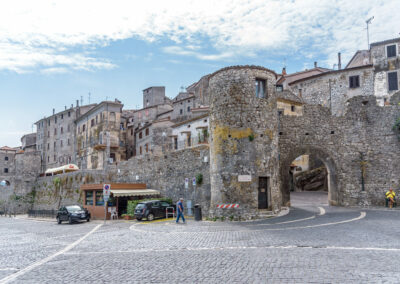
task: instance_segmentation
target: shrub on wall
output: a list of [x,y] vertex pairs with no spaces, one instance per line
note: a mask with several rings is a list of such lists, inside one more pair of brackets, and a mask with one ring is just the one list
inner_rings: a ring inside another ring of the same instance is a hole
[[395,123],[392,128],[392,129],[395,133],[399,141],[400,141],[400,116],[395,122]]
[[196,183],[197,185],[201,185],[203,181],[203,175],[200,173],[196,175]]

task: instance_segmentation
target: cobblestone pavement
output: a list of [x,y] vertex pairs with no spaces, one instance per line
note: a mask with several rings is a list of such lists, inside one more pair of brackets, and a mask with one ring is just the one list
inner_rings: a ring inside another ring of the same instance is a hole
[[54,222],[44,222],[0,217],[0,283],[178,283],[214,283],[218,282],[249,283],[400,283],[400,210],[371,210],[342,208],[301,201],[303,195],[287,215],[255,222],[196,222],[190,219],[186,225],[166,221],[153,223],[120,221],[108,222],[105,226],[100,222],[58,225]]

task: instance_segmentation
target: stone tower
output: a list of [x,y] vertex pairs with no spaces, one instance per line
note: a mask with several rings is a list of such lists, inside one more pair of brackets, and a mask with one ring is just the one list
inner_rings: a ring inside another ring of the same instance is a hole
[[[234,66],[219,70],[210,76],[209,86],[210,98],[210,130],[211,134],[210,153],[211,203],[210,214],[216,216],[224,216],[239,215],[243,218],[248,219],[259,215],[261,209],[279,210],[281,203],[281,194],[279,188],[279,178],[278,124],[278,115],[276,106],[275,91],[276,73],[266,68],[255,66]],[[217,204],[233,204],[239,204],[239,209],[217,209]]]

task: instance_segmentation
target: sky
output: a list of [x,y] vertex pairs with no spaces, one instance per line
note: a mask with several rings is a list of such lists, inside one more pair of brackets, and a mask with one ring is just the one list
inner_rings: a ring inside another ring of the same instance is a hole
[[357,50],[367,49],[366,19],[375,16],[369,26],[370,42],[400,37],[399,0],[374,1],[370,0],[305,0],[301,1],[265,0],[243,0],[123,1],[82,0],[54,1],[39,0],[35,1],[1,0],[0,5],[0,94],[2,109],[0,113],[0,146],[19,146],[21,136],[35,130],[34,123],[43,117],[51,115],[53,108],[58,112],[80,100],[85,104],[117,99],[121,100],[125,109],[142,108],[142,90],[151,86],[166,86],[166,96],[173,98],[184,88],[199,80],[203,76],[224,67],[234,65],[260,65],[280,73],[283,66],[290,73],[313,67],[314,61],[323,67],[332,68],[337,61],[337,53],[341,51],[343,66]]

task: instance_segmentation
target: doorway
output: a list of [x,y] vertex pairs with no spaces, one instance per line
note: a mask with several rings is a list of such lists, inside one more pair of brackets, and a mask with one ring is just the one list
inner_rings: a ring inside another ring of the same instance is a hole
[[269,184],[269,178],[267,177],[259,177],[258,196],[258,209],[267,209],[268,207],[268,202]]
[[282,154],[280,174],[281,182],[282,206],[291,206],[291,194],[296,204],[322,204],[337,205],[338,201],[338,192],[336,170],[336,164],[333,158],[323,149],[309,145],[306,147],[291,147],[290,151]]

